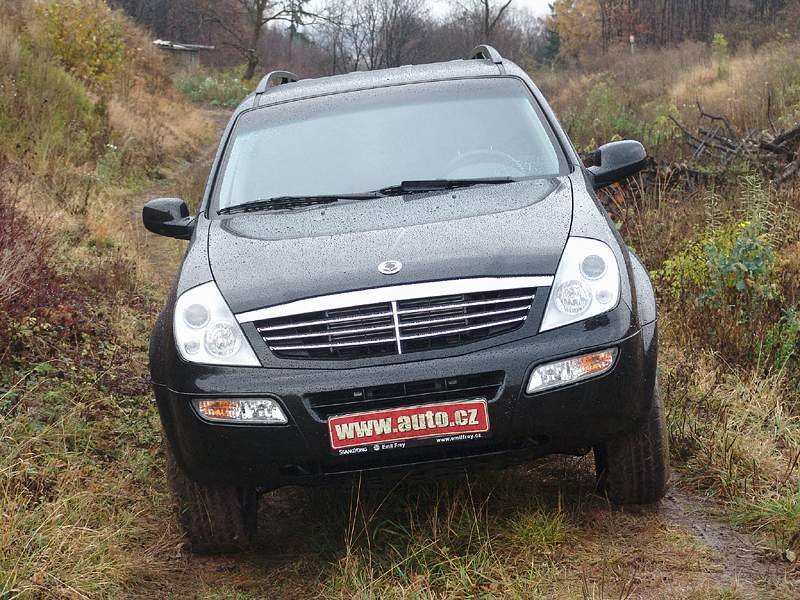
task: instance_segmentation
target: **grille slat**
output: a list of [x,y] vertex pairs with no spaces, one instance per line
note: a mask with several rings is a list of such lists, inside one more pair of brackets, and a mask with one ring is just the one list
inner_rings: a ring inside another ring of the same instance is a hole
[[438,307],[431,307],[412,309],[398,310],[399,315],[420,313],[458,308],[462,308],[516,302],[526,302],[530,303],[533,299],[533,295],[510,298],[504,298],[492,300],[465,302],[454,304],[443,305]]
[[469,332],[481,329],[511,324],[524,321],[527,317],[523,316],[518,318],[505,320],[496,322],[459,328],[436,331],[421,334],[401,335],[401,341],[418,339]]
[[296,339],[300,339],[318,337],[329,335],[349,335],[366,333],[370,333],[394,329],[394,325],[386,325],[388,326],[369,327],[356,329],[334,330],[326,332],[309,333],[277,336],[264,336],[264,339],[269,342]]
[[530,307],[528,306],[509,309],[479,313],[468,315],[463,313],[455,316],[438,318],[419,321],[411,321],[401,322],[401,327],[410,327],[436,325],[449,322],[461,320],[468,318],[474,319],[507,314],[523,311],[528,311]]
[[429,297],[391,300],[377,304],[347,307],[266,319],[254,323],[258,331],[272,352],[280,357],[340,360],[407,353],[458,346],[505,334],[520,328],[526,320],[537,288],[513,288],[471,292]]
[[343,348],[355,346],[374,344],[395,343],[396,339],[394,337],[389,338],[370,340],[362,340],[350,342],[338,342],[327,344],[313,344],[297,346],[277,346],[271,348],[276,352],[292,350],[309,349],[328,349]]
[[289,328],[306,327],[336,323],[367,320],[373,318],[392,317],[392,311],[382,313],[378,313],[370,315],[357,315],[348,317],[344,317],[332,319],[326,319],[315,321],[270,326],[258,327],[259,332],[285,329]]
[[385,385],[372,387],[330,391],[308,394],[305,397],[312,411],[323,420],[331,416],[363,411],[419,405],[481,397],[490,401],[496,398],[504,382],[505,372],[495,371],[443,378]]

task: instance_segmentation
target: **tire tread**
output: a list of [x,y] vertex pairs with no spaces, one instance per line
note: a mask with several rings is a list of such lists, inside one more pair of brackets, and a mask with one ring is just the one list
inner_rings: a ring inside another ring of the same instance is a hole
[[253,532],[247,525],[248,521],[242,491],[232,486],[223,486],[203,484],[190,479],[178,466],[166,440],[163,444],[166,458],[168,483],[174,495],[179,520],[190,542],[193,552],[206,554],[238,552],[248,549]]
[[594,449],[600,489],[606,494],[611,502],[618,505],[633,504],[651,504],[661,499],[668,488],[670,476],[669,463],[669,451],[664,407],[657,387],[654,392],[651,412],[639,428],[631,432],[610,440]]

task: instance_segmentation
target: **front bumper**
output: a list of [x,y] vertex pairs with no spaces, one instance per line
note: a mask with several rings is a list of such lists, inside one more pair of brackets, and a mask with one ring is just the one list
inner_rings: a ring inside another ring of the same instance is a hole
[[[197,480],[271,489],[294,483],[311,483],[370,470],[418,470],[439,467],[451,470],[456,464],[519,458],[584,449],[636,426],[648,413],[655,383],[657,348],[656,323],[615,336],[623,328],[611,316],[611,321],[578,324],[461,356],[353,369],[322,370],[209,367],[171,361],[172,384],[155,384],[154,389],[164,429],[179,463],[189,476]],[[505,380],[497,395],[489,400],[490,435],[484,439],[342,456],[331,453],[327,423],[308,407],[307,395],[319,392],[459,376],[490,371],[505,371]],[[528,377],[536,364],[610,347],[620,349],[613,369],[598,378],[529,396],[524,393]],[[210,423],[197,416],[191,400],[202,397],[260,396],[277,397],[290,420],[284,427]]]

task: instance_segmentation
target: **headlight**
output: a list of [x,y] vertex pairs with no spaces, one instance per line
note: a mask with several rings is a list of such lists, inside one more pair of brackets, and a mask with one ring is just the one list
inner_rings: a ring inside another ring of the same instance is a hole
[[611,310],[618,304],[620,292],[620,281],[619,270],[616,259],[610,247],[603,242],[587,238],[571,237],[567,243],[559,264],[541,326],[540,331],[546,331],[595,316]]
[[176,302],[173,327],[177,349],[184,360],[195,363],[240,366],[262,366],[214,282],[209,282],[189,290],[180,296]]

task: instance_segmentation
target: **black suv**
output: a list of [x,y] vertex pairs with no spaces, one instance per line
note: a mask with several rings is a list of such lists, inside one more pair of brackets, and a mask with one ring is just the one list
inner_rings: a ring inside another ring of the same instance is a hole
[[286,485],[312,483],[374,471],[454,470],[472,463],[525,460],[550,453],[595,454],[599,486],[613,503],[651,503],[663,497],[669,476],[664,411],[656,383],[657,339],[655,299],[646,269],[622,241],[593,192],[639,171],[647,160],[640,143],[624,140],[601,147],[587,169],[527,73],[488,46],[480,46],[468,59],[298,81],[290,72],[271,72],[235,111],[221,140],[198,215],[192,217],[181,199],[158,199],[144,206],[144,225],[154,233],[191,240],[172,294],[151,335],[150,370],[165,437],[169,476],[195,551],[231,550],[245,545],[254,527],[259,493]]

